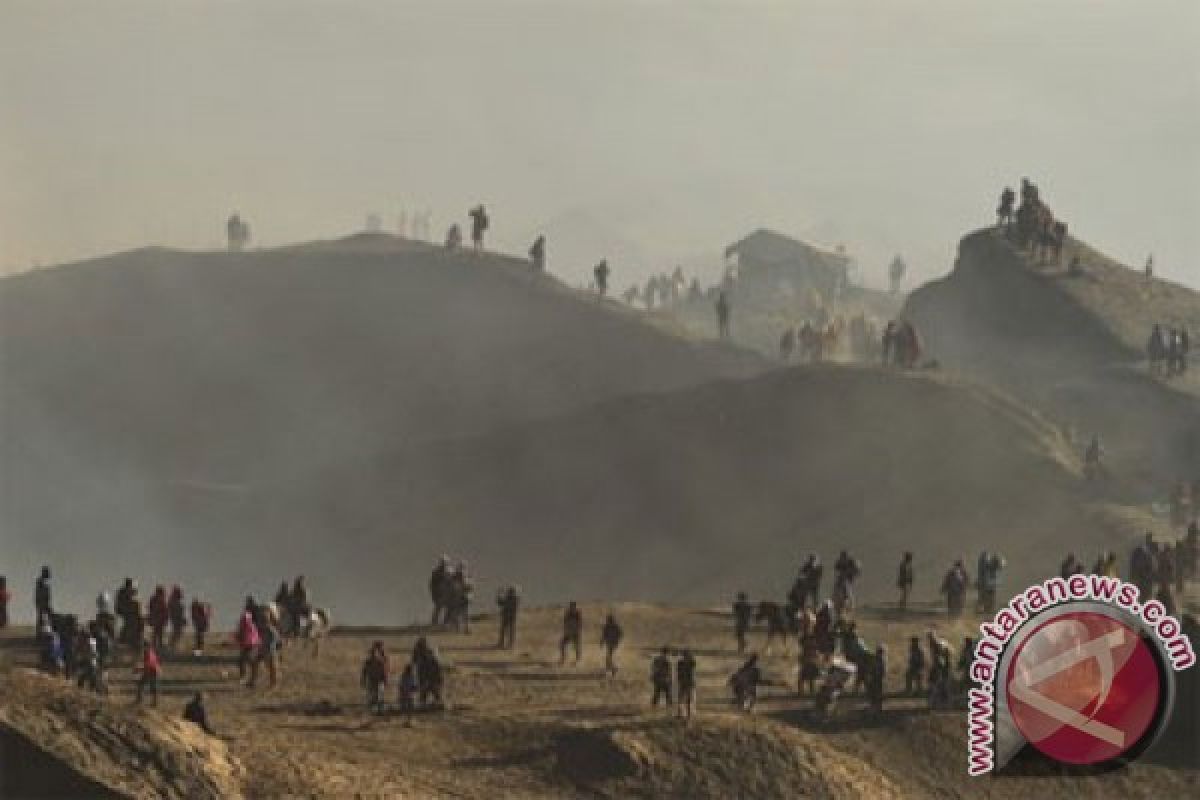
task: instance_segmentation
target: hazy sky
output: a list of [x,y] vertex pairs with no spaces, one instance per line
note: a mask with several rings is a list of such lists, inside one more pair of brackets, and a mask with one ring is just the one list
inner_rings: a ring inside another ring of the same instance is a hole
[[764,225],[848,246],[877,281],[892,250],[904,251],[922,276],[946,270],[959,235],[991,220],[999,188],[1028,173],[1073,231],[1114,255],[1138,263],[1152,250],[1161,273],[1200,285],[1200,2],[1059,0],[734,3],[506,2],[77,2],[1,0],[0,31],[0,269],[14,270],[153,243],[190,247],[218,246],[231,209],[247,215],[259,243],[269,245],[354,232],[372,210],[390,227],[402,208],[432,207],[436,236],[478,200],[490,206],[496,246],[523,253],[535,231],[547,229],[551,269],[576,280],[598,257],[611,256],[615,282],[669,258],[711,256],[746,230]]

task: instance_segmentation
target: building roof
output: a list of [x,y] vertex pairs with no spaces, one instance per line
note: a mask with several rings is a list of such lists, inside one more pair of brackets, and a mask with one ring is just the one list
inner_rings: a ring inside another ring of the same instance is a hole
[[729,246],[725,249],[725,256],[729,257],[736,254],[758,263],[792,263],[817,264],[844,271],[850,263],[850,258],[845,255],[820,249],[799,240],[765,229],[759,229]]

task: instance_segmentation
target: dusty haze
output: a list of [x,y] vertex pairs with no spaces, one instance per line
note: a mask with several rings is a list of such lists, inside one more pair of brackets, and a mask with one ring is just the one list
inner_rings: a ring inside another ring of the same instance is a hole
[[959,2],[758,4],[366,3],[289,2],[91,5],[7,0],[0,12],[0,270],[9,271],[152,243],[205,248],[220,245],[224,216],[234,208],[249,216],[259,243],[273,244],[352,232],[374,211],[390,229],[402,209],[432,208],[434,236],[478,199],[492,205],[495,245],[522,253],[536,231],[550,232],[550,268],[576,283],[599,256],[612,256],[617,284],[677,259],[710,258],[748,228],[769,225],[831,244],[843,241],[859,256],[867,281],[878,282],[893,250],[908,254],[916,280],[947,270],[959,234],[989,219],[998,187],[1025,174],[1038,178],[1052,204],[1079,235],[1132,264],[1153,250],[1161,274],[1196,285],[1200,238],[1200,6],[1192,2],[1013,2],[965,7]]

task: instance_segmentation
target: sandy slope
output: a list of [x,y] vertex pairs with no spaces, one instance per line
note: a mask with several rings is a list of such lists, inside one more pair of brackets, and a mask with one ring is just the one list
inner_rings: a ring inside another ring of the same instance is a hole
[[1112,488],[1136,498],[1162,497],[1172,481],[1200,476],[1200,405],[1193,378],[1168,384],[1147,374],[1141,351],[1155,321],[1170,325],[1186,324],[1194,331],[1200,323],[1200,294],[1180,286],[1141,275],[1072,240],[1064,251],[1064,266],[1078,252],[1085,266],[1084,277],[1067,277],[1063,267],[1036,267],[993,230],[982,230],[963,238],[954,271],[946,278],[926,285],[911,294],[904,312],[917,322],[930,355],[946,366],[1000,387],[1044,412],[1059,425],[1074,432],[1079,448],[1092,433],[1100,434],[1116,476]]
[[[577,409],[615,396],[679,389],[715,378],[755,375],[766,363],[749,352],[672,337],[643,324],[626,311],[531,274],[527,263],[495,254],[448,254],[440,248],[379,235],[237,254],[146,249],[0,279],[0,519],[7,545],[4,568],[15,582],[45,561],[64,564],[81,539],[103,542],[93,576],[172,568],[170,562],[207,555],[206,532],[187,527],[196,507],[238,510],[266,484],[295,480],[349,459],[361,459],[420,440],[490,431],[504,425]],[[76,571],[92,565],[76,558]]]
[[515,580],[536,602],[614,596],[704,604],[767,580],[781,593],[802,555],[813,550],[830,562],[846,547],[865,561],[862,591],[871,598],[890,596],[894,567],[904,549],[915,550],[918,567],[931,583],[956,556],[972,562],[980,548],[1000,548],[1009,557],[1014,584],[1051,574],[1069,548],[1090,560],[1100,548],[1123,551],[1142,523],[1117,517],[1083,485],[1077,460],[1055,428],[1009,399],[960,381],[878,369],[826,366],[777,371],[751,381],[723,382],[667,395],[620,399],[590,410],[481,437],[444,442],[333,471],[309,485],[283,492],[250,528],[315,541],[323,531],[340,533],[343,547],[338,563],[321,563],[323,591],[347,619],[361,619],[372,610],[343,586],[370,586],[390,597],[402,614],[423,603],[424,572],[441,551],[470,560],[486,594],[499,584]]
[[[779,650],[765,659],[770,685],[756,715],[746,716],[730,711],[723,682],[738,662],[726,613],[631,604],[585,606],[585,655],[580,666],[558,667],[556,647],[560,607],[523,613],[516,653],[493,650],[494,619],[477,620],[472,635],[441,633],[432,638],[451,667],[448,678],[449,712],[418,715],[410,727],[398,716],[371,717],[364,711],[356,680],[360,661],[370,640],[381,638],[399,663],[421,629],[339,632],[316,660],[289,649],[282,686],[270,692],[241,689],[229,678],[232,653],[227,647],[202,662],[169,662],[162,713],[175,714],[194,687],[206,689],[214,723],[226,739],[230,762],[248,796],[311,795],[319,796],[496,797],[942,797],[1185,797],[1198,790],[1196,764],[1190,769],[1147,762],[1104,776],[1079,778],[1050,775],[973,780],[965,775],[964,716],[958,712],[927,713],[921,699],[900,696],[904,640],[935,625],[957,642],[973,623],[949,624],[930,608],[921,607],[902,618],[881,609],[865,611],[863,627],[870,642],[885,641],[891,653],[887,710],[882,719],[869,716],[857,697],[844,702],[839,722],[819,726],[808,712],[812,701],[794,696],[794,657]],[[700,664],[699,717],[687,724],[649,706],[648,660],[663,645],[692,648]],[[626,628],[617,679],[604,678],[597,640],[601,615],[612,609]],[[158,712],[123,710],[129,680],[118,673],[114,708],[101,713],[156,732],[169,729]],[[44,700],[28,694],[28,682],[1,676],[7,691],[0,698],[0,714],[29,713]],[[87,768],[116,782],[108,761]],[[28,658],[9,640],[9,661]]]

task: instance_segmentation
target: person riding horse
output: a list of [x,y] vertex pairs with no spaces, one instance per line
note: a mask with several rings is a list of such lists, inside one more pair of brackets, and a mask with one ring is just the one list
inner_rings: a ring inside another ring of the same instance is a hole
[[865,682],[873,673],[875,660],[874,654],[863,639],[857,632],[855,622],[850,622],[841,626],[840,639],[842,651],[845,659],[856,667],[856,673],[851,691],[856,692],[860,690]]

